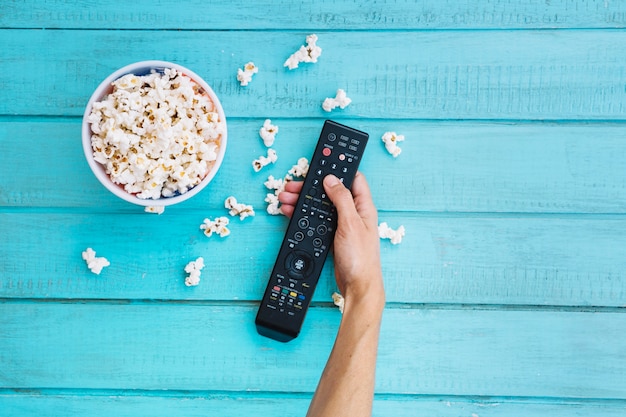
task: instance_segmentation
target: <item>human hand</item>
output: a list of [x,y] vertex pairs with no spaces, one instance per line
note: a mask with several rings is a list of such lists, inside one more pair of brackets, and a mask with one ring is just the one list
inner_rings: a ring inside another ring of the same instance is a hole
[[[371,195],[370,190],[364,175],[358,172],[354,179],[351,192],[332,174],[324,178],[324,190],[337,209],[338,223],[334,241],[334,249],[335,275],[338,287],[344,297],[346,309],[352,304],[365,299],[382,308],[384,304],[384,291],[381,268],[377,213]],[[291,181],[286,184],[284,192],[280,193],[279,200],[282,204],[281,209],[284,214],[291,218],[299,194],[302,188],[302,182]]]

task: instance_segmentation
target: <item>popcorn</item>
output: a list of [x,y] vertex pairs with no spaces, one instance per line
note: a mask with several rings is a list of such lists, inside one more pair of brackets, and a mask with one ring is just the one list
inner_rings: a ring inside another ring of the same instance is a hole
[[340,311],[343,315],[345,303],[344,297],[340,294],[336,292],[332,293],[332,298],[335,306],[336,305],[339,309]]
[[276,179],[271,175],[270,175],[264,185],[269,189],[277,190],[278,192],[277,194],[283,191],[284,189],[285,183],[288,182],[284,179]]
[[194,261],[189,262],[184,269],[188,275],[185,280],[185,286],[197,286],[200,281],[201,271],[205,266],[203,257],[199,257]]
[[207,218],[205,218],[202,225],[200,225],[200,228],[207,237],[211,237],[213,233],[217,234],[221,237],[225,237],[230,234],[230,230],[226,227],[229,223],[229,219],[226,217],[219,217],[212,221]]
[[256,216],[252,206],[243,204],[237,202],[236,198],[233,196],[229,196],[225,201],[225,208],[229,209],[229,215],[234,216],[239,215],[240,221],[249,216]]
[[271,163],[275,163],[277,160],[277,156],[276,151],[272,149],[268,149],[267,157],[263,156],[258,156],[260,157],[252,162],[253,168],[255,172],[259,172],[262,168],[270,164]]
[[282,213],[280,209],[280,203],[278,199],[278,195],[283,191],[287,182],[293,179],[292,175],[287,174],[284,179],[276,179],[271,175],[269,176],[267,181],[263,184],[269,189],[274,190],[274,194],[270,193],[266,194],[264,201],[268,203],[267,210],[268,214],[273,215],[277,215]]
[[266,147],[271,147],[275,141],[275,137],[279,130],[278,126],[271,124],[271,119],[266,119],[262,127],[259,132],[260,135]]
[[382,141],[384,142],[386,150],[395,158],[401,153],[401,148],[397,146],[397,142],[405,141],[404,135],[398,135],[394,132],[386,132],[382,137]]
[[253,62],[248,62],[244,67],[244,69],[238,69],[237,76],[237,80],[239,81],[241,86],[247,86],[252,79],[253,74],[258,73],[258,69]]
[[214,165],[220,146],[221,135],[225,133],[225,121],[220,119],[214,104],[198,84],[177,70],[167,68],[161,73],[155,71],[144,76],[128,74],[113,82],[113,91],[101,101],[93,104],[92,111],[88,118],[92,132],[91,143],[95,161],[103,165],[106,172],[114,183],[122,185],[126,191],[143,199],[155,199],[182,194],[200,183]]
[[96,257],[96,252],[92,248],[88,248],[82,252],[82,259],[86,261],[88,267],[92,273],[99,275],[104,267],[110,266],[110,262],[106,258],[102,257]]
[[346,92],[342,89],[338,89],[336,93],[336,98],[326,98],[322,104],[322,108],[327,112],[331,112],[334,108],[339,107],[343,109],[349,105],[352,100],[346,96]]
[[277,179],[270,175],[264,184],[267,189],[274,190],[274,193],[267,193],[264,201],[268,203],[267,212],[272,215],[282,214],[280,207],[280,203],[277,196],[283,191],[287,182],[291,181],[295,177],[306,177],[309,169],[309,164],[307,158],[304,157],[299,159],[296,165],[293,165],[283,179]]
[[382,239],[390,239],[392,244],[400,244],[405,234],[405,229],[402,225],[396,230],[390,228],[386,222],[382,222],[378,227],[379,237]]
[[303,157],[298,160],[297,164],[292,167],[288,172],[289,174],[294,176],[295,177],[306,177],[307,174],[309,169],[309,164],[307,159]]
[[322,49],[316,45],[318,38],[316,34],[311,34],[306,37],[306,46],[302,45],[300,48],[285,61],[284,66],[289,68],[291,70],[297,68],[300,62],[309,63],[316,63],[319,56],[321,56]]
[[280,203],[278,199],[278,194],[274,194],[268,193],[265,198],[264,201],[268,203],[267,210],[268,214],[273,215],[283,214],[282,213],[280,209]]
[[145,212],[150,213],[160,214],[164,213],[165,207],[163,206],[146,206],[144,210]]

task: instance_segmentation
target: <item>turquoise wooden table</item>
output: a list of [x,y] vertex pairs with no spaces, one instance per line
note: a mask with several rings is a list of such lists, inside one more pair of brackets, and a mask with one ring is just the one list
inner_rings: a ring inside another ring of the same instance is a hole
[[[368,132],[371,138],[361,168],[370,181],[381,222],[407,230],[401,244],[380,240],[387,296],[380,346],[374,412],[375,416],[626,416],[626,2],[597,0],[510,1],[506,0],[344,1],[202,1],[62,2],[22,0],[0,3],[0,416],[271,416],[303,416],[332,345],[341,315],[330,299],[335,287],[331,262],[327,263],[300,337],[285,345],[257,335],[254,325],[255,314],[287,223],[285,217],[266,214],[266,177],[282,177],[301,156],[309,158],[324,120],[330,118]],[[81,146],[81,117],[91,93],[106,76],[126,64],[153,58],[183,65],[206,79],[222,101],[228,120],[228,142],[225,160],[211,184],[196,196],[157,215],[120,200],[101,186],[88,167]],[[206,238],[199,227],[205,217],[225,216],[224,199],[231,195],[255,208],[256,216],[242,220],[231,218],[231,236]],[[275,145],[279,161],[257,173],[250,162],[267,151],[257,132],[267,117],[280,128]],[[289,70],[282,64],[314,32],[323,51],[317,63]],[[80,255],[88,246],[111,262],[100,275],[91,274]],[[184,266],[201,255],[207,263],[198,286],[186,287]],[[320,104],[342,87],[353,103],[326,114]],[[380,137],[389,130],[406,136],[397,159],[388,154]],[[240,86],[235,74],[250,60],[260,68],[247,87]]]

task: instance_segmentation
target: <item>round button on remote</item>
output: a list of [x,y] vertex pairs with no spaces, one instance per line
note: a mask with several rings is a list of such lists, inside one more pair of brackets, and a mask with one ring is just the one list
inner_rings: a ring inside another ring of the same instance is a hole
[[302,251],[293,251],[288,254],[285,259],[285,266],[290,277],[297,279],[303,279],[309,276],[313,270],[314,262],[312,258],[306,253]]
[[327,233],[328,229],[326,225],[324,224],[320,224],[316,229],[318,234],[320,235],[324,235]]
[[302,229],[304,229],[308,228],[309,224],[309,222],[308,218],[304,217],[298,220],[298,226]]

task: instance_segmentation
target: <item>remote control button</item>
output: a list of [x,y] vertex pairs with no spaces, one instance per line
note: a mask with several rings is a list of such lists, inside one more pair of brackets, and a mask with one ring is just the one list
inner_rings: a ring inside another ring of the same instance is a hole
[[328,140],[332,142],[332,141],[336,140],[336,136],[335,133],[330,133],[328,136]]
[[325,166],[327,162],[327,160],[325,159],[321,159],[320,161],[320,165],[323,166]]
[[323,236],[324,235],[328,232],[328,229],[326,225],[324,224],[322,224],[318,226],[317,229],[316,228],[318,234]]
[[339,160],[344,161],[346,157],[345,154],[340,154],[339,156]]
[[318,248],[322,246],[323,242],[320,238],[315,238],[313,241],[313,243],[314,247]]
[[304,233],[303,233],[299,231],[295,233],[294,238],[299,242],[300,242],[305,238]]
[[298,225],[301,229],[305,229],[308,228],[309,224],[309,222],[308,218],[302,218],[298,221]]
[[330,156],[332,151],[331,150],[330,148],[324,148],[322,152],[324,156],[328,157],[329,156]]
[[290,276],[295,279],[303,279],[309,276],[312,271],[314,266],[314,262],[312,258],[306,253],[302,251],[295,251],[288,254],[285,260],[285,266]]
[[315,196],[317,193],[317,189],[315,188],[311,188],[308,193],[308,195],[313,196]]

